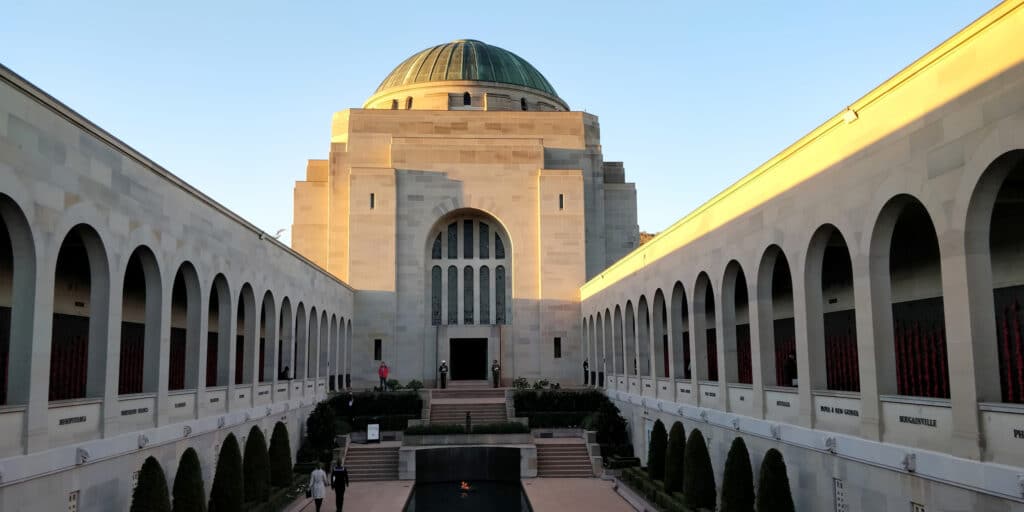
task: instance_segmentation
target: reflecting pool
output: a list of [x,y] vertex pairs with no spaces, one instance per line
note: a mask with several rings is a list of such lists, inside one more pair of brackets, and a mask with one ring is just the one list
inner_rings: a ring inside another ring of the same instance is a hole
[[481,511],[494,512],[533,512],[520,482],[478,481],[480,482],[459,482],[419,483],[414,486],[406,506],[403,512],[477,512]]

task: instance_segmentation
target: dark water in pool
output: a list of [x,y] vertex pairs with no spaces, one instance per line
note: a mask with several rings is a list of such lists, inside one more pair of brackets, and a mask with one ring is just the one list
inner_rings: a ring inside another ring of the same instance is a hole
[[520,482],[480,481],[482,482],[470,482],[471,488],[469,492],[460,491],[458,482],[430,483],[417,483],[413,489],[404,512],[477,512],[481,511],[492,512],[533,512]]

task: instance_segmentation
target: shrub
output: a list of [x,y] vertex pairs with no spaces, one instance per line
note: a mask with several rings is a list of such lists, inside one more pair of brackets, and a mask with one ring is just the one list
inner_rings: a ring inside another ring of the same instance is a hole
[[683,426],[680,422],[676,421],[672,426],[669,434],[665,460],[665,468],[664,481],[667,492],[678,492],[682,491],[684,473],[685,439],[685,432]]
[[223,443],[219,454],[208,507],[208,512],[241,512],[243,508],[244,490],[242,459],[237,440],[233,433],[227,435]]
[[691,508],[705,508],[713,510],[716,508],[716,492],[713,469],[711,463],[705,440],[699,429],[693,429],[685,444],[683,490],[685,505]]
[[604,394],[596,390],[580,391],[557,391],[551,390],[543,391],[535,390],[533,391],[516,391],[513,396],[513,405],[517,412],[551,412],[584,411],[589,413],[595,411],[600,405],[608,400]]
[[506,422],[502,423],[491,423],[487,424],[473,425],[472,430],[473,434],[503,434],[526,433],[530,433],[530,428],[526,425],[516,422]]
[[661,480],[664,478],[665,464],[665,453],[667,445],[667,436],[664,423],[659,419],[655,421],[652,430],[648,453],[648,473],[652,480]]
[[331,451],[335,446],[335,436],[339,425],[333,409],[330,405],[325,402],[320,402],[314,408],[307,420],[307,434],[311,447],[316,453],[318,461],[329,460]]
[[769,449],[766,453],[760,469],[756,503],[758,512],[793,512],[795,509],[791,494],[785,463],[782,455],[777,449]]
[[170,512],[171,508],[166,478],[162,467],[154,457],[150,456],[145,459],[140,471],[137,484],[133,492],[132,501],[129,512]]
[[528,389],[530,385],[528,380],[523,377],[516,377],[512,382],[512,387],[517,390],[523,390]]
[[200,462],[196,451],[190,447],[185,450],[180,458],[173,486],[173,511],[178,512],[206,512],[206,497]]
[[458,424],[429,424],[427,425],[417,425],[411,426],[405,429],[405,435],[439,435],[462,434],[466,433],[464,425]]
[[588,414],[585,412],[570,411],[566,412],[535,412],[527,414],[531,428],[569,428],[581,426]]
[[405,386],[405,388],[413,391],[417,391],[425,386],[423,384],[420,380],[413,379],[408,382]]
[[277,487],[287,487],[291,485],[293,480],[291,452],[289,434],[286,425],[282,422],[277,422],[272,433],[270,443],[268,456],[270,465],[270,478],[271,484]]
[[393,390],[401,390],[402,386],[399,380],[395,379],[388,379],[386,382],[388,389]]
[[264,502],[269,498],[270,482],[268,451],[264,435],[259,427],[254,425],[250,430],[246,440],[243,464],[244,486],[246,501],[251,502]]
[[748,451],[742,438],[736,437],[732,443],[725,463],[719,512],[754,512],[754,500],[753,477]]

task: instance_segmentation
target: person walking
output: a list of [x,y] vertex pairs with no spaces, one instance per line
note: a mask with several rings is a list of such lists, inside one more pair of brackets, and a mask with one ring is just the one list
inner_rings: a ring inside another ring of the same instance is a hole
[[316,468],[311,472],[309,481],[310,497],[314,500],[316,512],[320,512],[323,500],[326,494],[327,476],[321,463],[317,463]]
[[447,377],[449,370],[448,364],[447,364],[446,360],[442,360],[439,368],[440,380],[440,388],[445,390],[447,381]]
[[499,385],[500,366],[498,362],[496,358],[491,365],[491,370],[493,381],[493,387],[498,389]]
[[387,391],[387,381],[389,374],[389,368],[383,360],[379,365],[378,373],[380,384],[381,391]]
[[331,474],[331,485],[334,490],[335,495],[336,509],[338,512],[342,511],[344,501],[344,497],[346,489],[349,484],[349,478],[347,468],[342,465],[340,461],[336,461]]

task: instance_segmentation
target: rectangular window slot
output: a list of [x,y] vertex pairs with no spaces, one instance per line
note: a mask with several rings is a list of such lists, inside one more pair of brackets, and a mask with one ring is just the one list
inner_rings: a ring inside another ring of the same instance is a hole
[[374,209],[375,207],[375,195],[374,193],[370,193],[369,203],[370,209]]
[[834,304],[838,303],[838,298],[829,298],[828,300],[828,304]]
[[564,208],[564,196],[563,194],[559,194],[559,199],[558,197],[559,205],[559,210],[563,210]]
[[561,338],[559,337],[555,337],[554,340],[554,358],[561,358],[562,353],[561,346]]
[[374,360],[382,360],[382,339],[374,339]]

